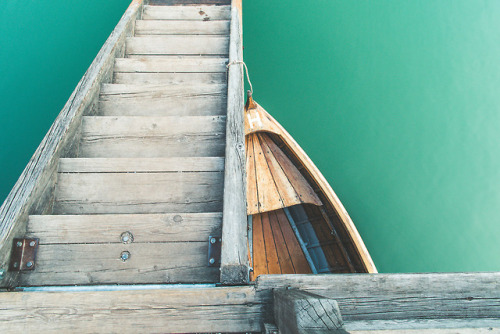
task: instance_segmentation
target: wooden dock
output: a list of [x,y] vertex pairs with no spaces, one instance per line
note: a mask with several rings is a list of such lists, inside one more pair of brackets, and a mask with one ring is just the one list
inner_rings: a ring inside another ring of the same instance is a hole
[[[254,283],[249,280],[249,247],[247,227],[243,65],[241,0],[134,0],[80,82],[32,158],[0,210],[0,326],[2,333],[36,332],[51,333],[285,333],[494,333],[500,333],[500,273],[412,274],[260,275]],[[267,225],[255,223],[256,228],[267,229]]]

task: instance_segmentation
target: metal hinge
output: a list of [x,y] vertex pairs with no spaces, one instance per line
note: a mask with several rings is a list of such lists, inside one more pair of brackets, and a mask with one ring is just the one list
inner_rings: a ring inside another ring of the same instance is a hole
[[39,242],[39,238],[15,238],[13,241],[13,245],[11,253],[11,259],[9,269],[9,271],[31,271],[35,269],[36,264],[35,260]]
[[221,237],[219,236],[209,236],[208,257],[208,266],[211,267],[216,267],[220,266],[221,258]]

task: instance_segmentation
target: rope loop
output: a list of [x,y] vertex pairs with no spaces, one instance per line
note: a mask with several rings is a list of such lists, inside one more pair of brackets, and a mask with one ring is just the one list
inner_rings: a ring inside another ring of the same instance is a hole
[[241,64],[244,66],[248,83],[249,83],[250,88],[250,92],[251,96],[253,94],[253,90],[252,83],[251,83],[249,75],[247,66],[244,61],[230,61],[226,66],[228,70],[230,66],[236,64]]

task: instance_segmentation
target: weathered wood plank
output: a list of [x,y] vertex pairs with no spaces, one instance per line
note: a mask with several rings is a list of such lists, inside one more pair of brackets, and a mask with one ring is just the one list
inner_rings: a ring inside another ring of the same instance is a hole
[[225,116],[154,117],[135,117],[131,116],[121,117],[102,117],[84,117],[82,124],[82,139],[79,156],[92,158],[105,157],[121,158],[134,157],[208,157],[223,156],[225,147]]
[[222,115],[226,115],[226,100],[225,96],[212,96],[206,97],[201,94],[199,96],[189,97],[185,97],[140,99],[136,99],[128,102],[126,98],[122,98],[99,102],[99,114],[106,116],[201,116]]
[[214,21],[171,20],[137,20],[136,23],[135,36],[148,35],[165,35],[169,34],[176,35],[187,35],[191,34],[198,35],[229,35],[229,26],[230,24],[228,20]]
[[191,20],[204,21],[225,20],[229,20],[231,16],[231,6],[205,6],[201,5],[199,6],[181,6],[177,7],[163,6],[144,6],[143,19],[146,20]]
[[222,194],[223,174],[219,172],[206,172],[204,173],[65,173],[60,173],[56,193],[56,200],[54,204],[54,214],[60,214],[138,213],[191,212],[217,212],[222,210]]
[[225,83],[221,84],[203,84],[199,83],[194,85],[173,85],[169,86],[161,85],[144,85],[122,84],[103,84],[101,88],[100,98],[104,101],[116,98],[121,98],[130,100],[137,99],[166,98],[182,97],[186,98],[203,95],[204,97],[217,96],[217,97],[226,95],[227,86]]
[[163,36],[151,36],[131,37],[127,38],[126,51],[126,55],[218,55],[227,56],[229,47],[229,39],[225,36],[214,36],[210,35],[206,36],[192,35],[165,35]]
[[172,6],[177,5],[181,6],[204,5],[229,5],[231,4],[231,0],[149,0],[147,4],[150,5],[155,5]]
[[348,333],[343,330],[344,324],[336,301],[332,299],[294,289],[276,289],[274,292],[274,315],[275,321],[281,333],[286,334],[295,334],[316,332],[321,333]]
[[257,281],[257,289],[262,290],[281,287],[297,288],[337,300],[346,325],[349,321],[366,320],[444,319],[478,318],[476,319],[500,318],[500,273],[451,273],[449,274],[382,274],[374,275],[356,274],[334,275],[298,275],[260,276]]
[[[75,143],[74,139],[77,135],[82,114],[93,106],[98,95],[100,83],[107,80],[112,69],[115,56],[123,57],[123,48],[126,36],[132,33],[136,17],[141,14],[142,0],[134,0],[129,7],[99,52],[87,71],[78,84],[67,102],[44,138],[0,209],[0,268],[5,268],[10,255],[10,250],[13,238],[23,234],[29,213],[50,213],[57,165],[57,160],[61,155],[70,154]],[[9,272],[0,284],[2,286],[15,285],[16,276]]]
[[[226,287],[224,288],[176,288],[164,290],[106,291],[84,293],[80,292],[21,292],[0,294],[2,309],[0,313],[0,321],[3,333],[19,333],[21,328],[26,332],[61,333],[75,332],[82,333],[139,333],[238,332],[259,332],[262,308],[251,287]],[[28,318],[19,315],[29,314]]]
[[432,320],[422,319],[408,319],[410,320],[372,321],[357,321],[345,323],[345,329],[352,334],[443,334],[475,334],[484,333],[495,334],[500,333],[500,319],[436,319]]
[[205,84],[222,84],[226,82],[226,73],[126,73],[114,72],[114,83],[119,84],[152,84],[175,85],[180,85],[189,84],[191,85],[200,83]]
[[[36,269],[31,272],[25,272],[20,275],[20,284],[25,286],[91,284],[112,284],[119,283],[124,284],[143,283],[194,283],[217,282],[219,269],[215,267],[207,267],[208,240],[203,242],[146,243],[116,244],[64,244],[42,245],[38,246]],[[129,252],[129,258],[123,262],[121,258],[123,252]]]
[[179,158],[175,157],[173,158],[147,158],[143,159],[131,158],[64,158],[60,159],[58,172],[63,173],[101,173],[124,172],[149,172],[147,173],[158,172],[220,172],[224,171],[224,158],[220,157],[187,157]]
[[116,58],[114,72],[130,72],[128,73],[143,72],[160,73],[167,72],[171,73],[198,72],[213,72],[226,73],[226,65],[229,59],[220,57],[181,56],[145,56],[147,57],[127,58]]
[[[236,284],[245,283],[249,281],[248,254],[247,218],[246,211],[246,175],[244,126],[243,117],[244,97],[243,70],[241,64],[230,65],[228,76],[228,103],[226,137],[226,150],[225,155],[226,159],[224,185],[223,235],[221,262],[221,283]],[[243,60],[241,16],[237,8],[233,8],[231,14],[231,26],[229,58],[230,62],[241,61]]]
[[127,232],[131,234],[134,243],[197,241],[206,243],[210,235],[221,235],[222,213],[170,213],[168,214],[118,214],[96,215],[38,215],[30,216],[26,236],[39,238],[42,245],[49,244],[61,244],[68,243],[72,244],[85,243],[122,243],[122,233]]

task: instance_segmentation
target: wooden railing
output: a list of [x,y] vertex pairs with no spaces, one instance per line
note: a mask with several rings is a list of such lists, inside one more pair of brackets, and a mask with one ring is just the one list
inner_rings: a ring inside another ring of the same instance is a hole
[[10,286],[14,284],[16,277],[10,272],[6,272],[13,238],[24,235],[29,214],[51,214],[56,177],[58,159],[62,156],[72,156],[77,138],[83,114],[90,110],[97,103],[101,83],[110,82],[115,58],[124,54],[125,39],[133,33],[136,18],[140,15],[144,0],[133,0],[130,5],[81,80],[44,138],[3,204],[0,208],[0,270],[5,270],[0,286]]
[[244,102],[244,88],[243,65],[239,62],[243,61],[242,33],[241,0],[232,0],[229,59],[228,80],[227,116],[226,137],[225,168],[222,239],[221,266],[221,283],[228,284],[240,284],[248,282],[248,257],[247,234],[246,193],[246,176],[244,130],[243,114]]

